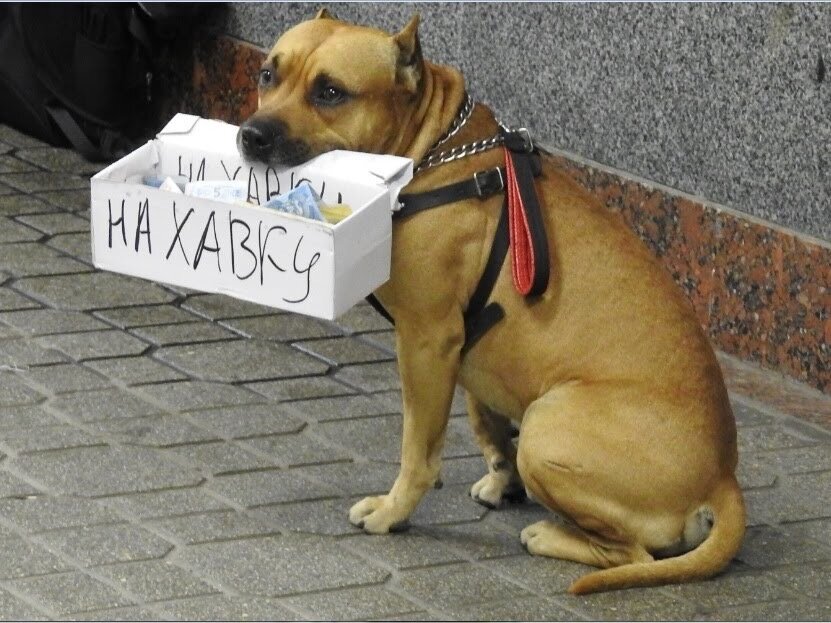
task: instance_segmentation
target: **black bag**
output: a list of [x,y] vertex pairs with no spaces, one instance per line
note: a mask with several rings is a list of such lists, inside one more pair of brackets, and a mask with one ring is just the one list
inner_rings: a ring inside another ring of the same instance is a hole
[[153,49],[160,36],[175,36],[177,28],[192,24],[201,5],[157,3],[131,4],[74,3],[36,4],[21,3],[0,6],[0,121],[53,145],[73,147],[89,160],[102,161],[117,159],[134,148],[133,138],[147,132],[151,119],[153,87]]

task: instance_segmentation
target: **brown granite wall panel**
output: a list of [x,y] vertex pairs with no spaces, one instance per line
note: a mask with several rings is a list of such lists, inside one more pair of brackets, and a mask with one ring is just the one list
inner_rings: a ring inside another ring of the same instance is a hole
[[[781,372],[831,393],[831,245],[815,241],[665,189],[577,161],[565,155],[555,155],[561,167],[613,210],[620,213],[628,224],[662,260],[691,301],[716,348]],[[266,51],[226,37],[200,43],[193,49],[193,78],[182,81],[189,85],[168,110],[181,110],[238,123],[256,109],[255,78]]]

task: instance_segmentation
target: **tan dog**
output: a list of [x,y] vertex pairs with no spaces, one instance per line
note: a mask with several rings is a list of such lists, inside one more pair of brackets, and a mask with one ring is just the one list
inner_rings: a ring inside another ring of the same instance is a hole
[[[507,316],[462,357],[464,312],[484,268],[502,205],[502,196],[460,201],[394,222],[391,279],[375,292],[394,319],[403,398],[404,426],[400,472],[388,495],[364,498],[350,509],[349,520],[372,534],[401,528],[427,490],[439,480],[442,445],[456,382],[465,387],[470,419],[490,472],[470,490],[475,499],[492,507],[524,488],[545,506],[568,517],[573,523],[538,522],[523,529],[521,537],[529,552],[609,568],[578,579],[569,589],[575,593],[705,578],[723,569],[738,550],[745,530],[744,506],[734,473],[737,464],[736,429],[719,366],[693,311],[662,266],[624,224],[545,158],[537,186],[549,244],[551,279],[546,293],[531,303],[513,289],[509,259],[504,264],[490,299],[501,303]],[[417,36],[418,16],[396,35],[332,19],[324,10],[313,20],[299,24],[280,37],[261,70],[259,109],[242,127],[238,141],[248,159],[292,165],[333,148],[403,155],[419,163],[451,125],[465,97],[464,79],[456,70],[423,61]],[[406,191],[417,192],[469,178],[473,172],[504,164],[502,149],[492,149],[418,173]],[[476,104],[469,119],[445,146],[452,147],[496,135],[497,123],[488,107]],[[517,446],[512,443],[510,421],[521,424]]]

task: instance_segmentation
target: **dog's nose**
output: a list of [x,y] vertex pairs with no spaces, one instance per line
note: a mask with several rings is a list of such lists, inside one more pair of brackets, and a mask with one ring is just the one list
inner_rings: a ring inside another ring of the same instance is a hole
[[240,128],[240,143],[241,149],[244,155],[249,158],[262,161],[267,161],[273,150],[275,145],[277,133],[276,129],[270,124],[265,122],[254,120],[247,120]]

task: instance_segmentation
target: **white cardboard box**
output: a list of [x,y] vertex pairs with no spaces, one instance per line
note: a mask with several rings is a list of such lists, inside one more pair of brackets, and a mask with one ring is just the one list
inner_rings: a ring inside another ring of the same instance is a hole
[[[98,268],[207,292],[222,294],[320,318],[334,319],[390,278],[391,216],[399,192],[413,176],[411,159],[344,151],[328,152],[296,168],[278,170],[243,163],[235,144],[237,126],[178,113],[155,138],[91,178],[91,230],[93,262]],[[132,177],[150,171],[162,176],[184,175],[193,180],[247,180],[250,200],[260,204],[308,179],[325,203],[345,203],[354,213],[335,226],[256,206],[246,206],[190,197],[126,181]]]

